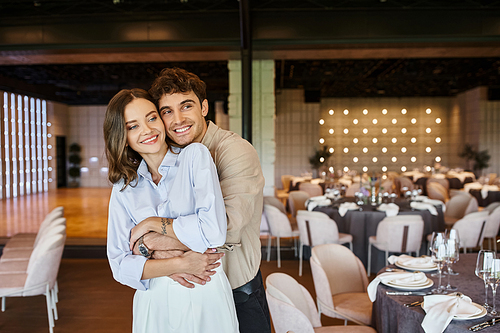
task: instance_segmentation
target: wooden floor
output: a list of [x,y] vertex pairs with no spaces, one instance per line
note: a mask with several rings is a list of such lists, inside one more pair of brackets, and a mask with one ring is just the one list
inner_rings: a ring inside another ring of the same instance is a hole
[[[85,259],[86,251],[82,251],[84,259],[62,259],[58,277],[60,291],[58,304],[59,316],[54,332],[66,332],[79,333],[88,332],[97,333],[101,332],[114,333],[131,332],[133,290],[116,282],[112,277],[107,259]],[[106,243],[107,213],[110,189],[79,188],[54,190],[45,193],[10,199],[0,200],[0,238],[6,239],[17,232],[36,232],[44,216],[57,206],[64,206],[67,223],[67,244],[92,245]],[[45,300],[43,296],[7,299],[6,312],[0,314],[0,332],[32,333],[37,332],[48,332],[48,327]],[[282,267],[278,270],[276,261],[262,262],[261,269],[264,279],[273,272],[280,271],[291,275],[307,288],[315,298],[315,293],[309,263],[305,261],[303,277],[298,277],[298,259],[282,260]],[[322,325],[342,325],[343,321],[322,316]],[[294,258],[288,252],[284,250],[283,257]]]

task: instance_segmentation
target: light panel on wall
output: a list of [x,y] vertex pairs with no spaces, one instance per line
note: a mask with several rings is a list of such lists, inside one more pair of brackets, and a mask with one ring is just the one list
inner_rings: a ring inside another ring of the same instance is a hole
[[325,123],[324,119],[320,119],[319,122],[320,125],[323,125]]
[[375,164],[378,160],[377,157],[373,157],[372,160]]
[[436,118],[435,122],[438,124],[442,123],[441,122],[441,119],[440,118]]
[[406,128],[402,128],[401,131],[404,135],[405,134],[407,133],[407,129]]
[[430,153],[432,151],[431,147],[427,147],[426,150],[427,153]]
[[397,138],[393,137],[395,138],[392,138],[392,141],[391,139],[392,143],[397,143]]
[[407,112],[407,110],[403,108],[401,111],[401,112],[404,116]]
[[354,144],[357,144],[358,143],[358,139],[356,138],[354,138],[353,141]]
[[320,144],[324,144],[325,141],[324,138],[320,138],[319,141]]
[[426,111],[427,114],[431,114],[432,110],[429,108],[427,108]]
[[414,137],[411,138],[411,143],[416,143],[417,141],[418,140]]
[[388,149],[385,147],[383,147],[382,150],[383,153],[387,153]]
[[395,118],[392,119],[392,124],[397,124],[397,119]]
[[329,112],[330,115],[333,115],[334,114],[334,110],[332,109],[330,109]]
[[427,134],[431,133],[432,129],[431,131],[431,128],[426,128],[426,133],[429,133]]
[[343,111],[344,115],[348,115],[349,113],[350,112],[346,109]]
[[372,141],[375,145],[378,141],[378,139],[377,138],[373,138]]
[[349,129],[345,128],[343,131],[344,134],[348,134],[349,133]]
[[395,163],[396,161],[397,163],[397,157],[393,156],[395,157],[392,157],[391,161]]
[[373,124],[377,124],[378,123],[377,119],[373,119],[372,122]]
[[388,172],[386,171],[388,170],[386,166],[383,166],[381,170],[384,172]]
[[366,128],[363,129],[363,134],[367,134],[368,133],[368,129]]
[[364,166],[362,170],[364,171],[362,172],[367,172],[368,171],[368,167]]
[[356,124],[358,124],[358,119],[353,119],[353,123]]
[[362,153],[367,153],[368,152],[368,148],[366,147],[364,147],[362,151],[364,152]]
[[386,115],[387,113],[387,109],[383,109],[382,112],[383,115]]
[[356,157],[354,157],[353,160],[353,162],[357,163],[358,162],[358,158]]
[[441,138],[440,137],[436,137],[435,141],[436,143],[440,143],[441,142]]
[[416,162],[417,160],[415,156],[411,157],[411,162]]
[[364,109],[363,112],[364,115],[367,115],[368,114],[368,110],[366,109]]
[[402,147],[401,150],[402,153],[406,153],[407,152],[407,148],[406,147]]
[[407,169],[406,166],[402,166],[401,169],[402,172],[406,172]]
[[343,150],[344,153],[348,153],[349,151],[349,150],[346,146]]
[[417,120],[416,118],[412,118],[411,121],[412,124],[416,124]]
[[334,152],[334,148],[329,148],[329,152],[333,154]]
[[383,128],[382,131],[383,134],[387,134],[388,130],[385,128]]
[[436,156],[435,161],[437,162],[441,162],[441,157],[440,156]]
[[334,134],[334,129],[330,128],[332,129],[329,129],[329,134]]
[[348,172],[349,170],[350,169],[346,166],[343,168],[344,172]]

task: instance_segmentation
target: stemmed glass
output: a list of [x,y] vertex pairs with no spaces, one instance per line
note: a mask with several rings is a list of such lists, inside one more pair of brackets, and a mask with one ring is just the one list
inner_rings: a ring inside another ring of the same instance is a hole
[[492,310],[490,312],[491,315],[495,316],[498,314],[496,310],[496,300],[495,302],[497,288],[500,281],[500,259],[494,259],[492,260],[491,269],[486,272],[485,273],[485,279],[490,286],[492,290],[493,304]]
[[483,306],[487,309],[491,307],[488,305],[487,298],[488,285],[487,280],[487,273],[490,271],[493,264],[493,261],[496,257],[496,252],[489,250],[480,250],[478,254],[475,271],[476,276],[484,280],[485,288],[485,302]]
[[458,261],[459,255],[459,246],[456,241],[456,239],[452,239],[448,238],[445,240],[446,244],[446,263],[448,271],[447,277],[447,281],[446,290],[450,290],[453,291],[457,290],[457,287],[451,285],[450,282],[450,277],[451,265],[457,261]]
[[[456,244],[458,250],[456,254],[455,260],[451,263],[456,263],[459,259],[460,239],[458,231],[454,229],[451,229],[447,234],[447,238],[455,240],[455,244]],[[452,275],[459,275],[459,273],[454,271],[453,270],[451,265],[447,265],[447,274]]]
[[[433,246],[433,245],[436,239],[444,240],[446,237],[444,232],[433,232],[431,238],[429,245],[429,249],[431,256],[434,251]],[[438,276],[438,274],[434,273],[432,273],[431,276],[434,277]]]
[[442,271],[446,258],[447,253],[446,246],[446,240],[444,237],[440,237],[438,232],[431,245],[431,255],[432,261],[436,264],[438,271],[439,283],[437,287],[430,290],[434,293],[444,293],[444,288],[441,284],[442,278]]

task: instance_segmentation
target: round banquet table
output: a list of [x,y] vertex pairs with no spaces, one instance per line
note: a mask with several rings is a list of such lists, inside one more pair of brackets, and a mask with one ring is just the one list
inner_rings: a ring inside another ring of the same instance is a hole
[[[367,268],[368,256],[368,237],[376,235],[377,226],[386,216],[385,212],[376,210],[376,206],[366,205],[362,205],[362,211],[356,210],[349,210],[344,216],[340,216],[338,208],[340,201],[330,206],[315,207],[313,211],[320,211],[325,213],[337,223],[339,232],[353,235],[353,252],[363,263]],[[422,245],[420,251],[420,255],[426,254],[427,245],[426,238],[428,234],[432,234],[433,231],[444,231],[445,227],[444,221],[444,217],[441,206],[436,206],[437,216],[432,215],[428,210],[412,210],[408,201],[400,201],[395,203],[400,207],[398,215],[415,214],[421,215],[424,221],[424,229]],[[372,246],[372,258],[371,266],[374,273],[386,265],[385,258],[385,253]]]
[[482,198],[482,194],[480,189],[472,189],[469,191],[469,195],[470,194],[476,198],[480,207],[485,207],[494,202],[500,201],[500,191],[488,191],[488,194],[486,198]]
[[[423,300],[423,296],[400,296],[386,295],[386,291],[397,291],[397,289],[388,287],[380,283],[377,289],[377,298],[373,305],[372,316],[375,329],[379,332],[390,333],[403,333],[424,332],[421,326],[425,313],[421,307],[406,307],[402,304]],[[468,254],[461,254],[459,262],[453,265],[453,269],[460,274],[450,276],[450,284],[458,287],[458,291],[471,298],[473,302],[483,305],[484,301],[484,282],[476,276],[474,272],[476,263],[477,253],[470,253]],[[492,318],[488,314],[481,318],[469,320],[453,320],[443,333],[451,333],[470,332],[467,328]],[[496,326],[492,328],[487,328],[480,332],[488,333],[500,331],[500,327]],[[425,274],[434,281],[436,287],[438,282],[438,277],[432,277],[430,272]],[[442,283],[446,286],[447,280],[447,275],[443,275]],[[492,305],[491,289],[489,289],[488,301]],[[497,297],[497,307],[500,306],[500,297]],[[435,286],[421,290],[422,291],[429,291]],[[389,268],[395,268],[396,266],[390,264]],[[379,273],[385,271],[384,267]]]

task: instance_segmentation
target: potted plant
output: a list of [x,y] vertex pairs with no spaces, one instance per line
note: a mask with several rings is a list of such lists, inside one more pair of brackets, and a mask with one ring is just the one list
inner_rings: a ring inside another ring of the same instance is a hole
[[[469,170],[473,170],[477,178],[481,175],[482,170],[488,167],[489,165],[488,163],[491,157],[487,150],[479,151],[477,150],[469,144],[466,144],[463,151],[458,155],[463,158],[466,159]],[[471,166],[472,162],[474,163],[472,169]]]
[[333,154],[328,151],[328,147],[324,146],[322,148],[315,151],[314,155],[312,155],[309,159],[309,161],[312,167],[316,172],[316,177],[320,177],[320,168],[328,164],[327,162],[332,155]]
[[71,187],[80,187],[80,164],[82,160],[80,155],[81,147],[78,143],[74,143],[69,146],[69,155],[68,159],[69,165],[68,173],[70,178],[69,185]]

